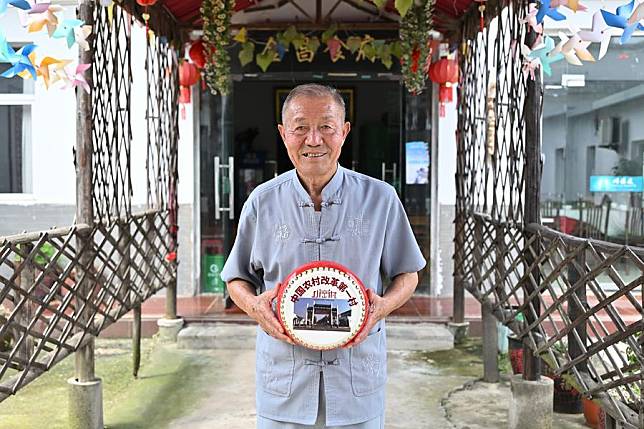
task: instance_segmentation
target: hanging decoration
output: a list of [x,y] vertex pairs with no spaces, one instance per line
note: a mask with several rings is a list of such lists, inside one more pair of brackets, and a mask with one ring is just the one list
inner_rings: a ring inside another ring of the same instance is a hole
[[183,60],[179,66],[179,75],[180,93],[179,102],[183,104],[190,103],[191,101],[191,87],[199,82],[200,76],[198,68],[191,62]]
[[403,18],[401,22],[400,35],[402,46],[402,57],[400,58],[402,69],[403,80],[408,91],[413,94],[419,94],[424,90],[427,71],[425,68],[429,54],[429,41],[428,34],[431,27],[431,17],[433,13],[433,0],[429,0],[421,6],[415,6],[411,8]]
[[56,5],[48,5],[46,11],[38,13],[30,10],[29,15],[31,15],[27,24],[28,32],[40,32],[46,25],[49,37],[52,37],[58,26],[58,18],[55,14],[63,11],[62,6]]
[[433,63],[429,66],[428,74],[431,80],[439,85],[439,112],[441,117],[445,117],[445,104],[453,101],[453,85],[457,83],[459,78],[459,67],[456,59],[444,57]]
[[637,14],[634,14],[634,0],[630,0],[632,1],[617,8],[616,14],[603,10],[601,12],[605,22],[608,26],[620,29],[624,29],[620,40],[622,44],[627,43],[635,30],[644,30],[644,26],[638,23],[639,20],[637,18],[641,9],[641,4],[639,5]]
[[203,42],[202,40],[198,40],[193,42],[190,47],[188,53],[189,56],[192,61],[199,69],[203,69],[206,63],[206,57]]
[[150,16],[148,12],[148,7],[154,6],[157,2],[157,0],[136,0],[136,3],[140,6],[144,7],[145,9],[141,16],[143,19],[145,23],[146,27],[146,33],[150,38],[154,37],[154,35],[149,29],[149,20]]
[[488,0],[474,0],[479,4],[478,8],[479,14],[479,23],[480,31],[483,31],[485,27],[485,19],[486,1]]
[[30,10],[31,8],[31,4],[25,0],[0,0],[0,14],[4,14],[7,10],[9,5],[22,10]]
[[644,20],[644,3],[639,3],[636,8],[634,0],[617,7],[616,13],[601,9],[593,14],[592,21],[592,29],[588,31],[580,31],[575,25],[570,24],[570,35],[563,32],[557,33],[560,41],[557,45],[552,38],[548,36],[543,37],[544,29],[542,23],[546,16],[557,21],[565,20],[566,16],[556,9],[560,6],[564,6],[576,13],[580,11],[586,11],[588,8],[577,0],[542,0],[538,9],[531,5],[524,23],[538,35],[533,46],[522,46],[521,50],[524,58],[523,70],[534,79],[536,69],[541,68],[546,75],[550,76],[552,72],[551,64],[565,58],[568,63],[578,66],[582,66],[584,62],[594,62],[595,58],[587,48],[593,43],[600,43],[598,58],[600,60],[606,55],[611,40],[611,28],[623,29],[619,43],[626,44],[636,30],[643,31],[644,27],[640,21]]
[[[73,88],[79,87],[90,93],[90,88],[84,76],[92,64],[80,64],[72,65],[72,60],[54,58],[50,56],[45,56],[38,62],[36,52],[37,46],[33,44],[26,44],[16,52],[8,42],[0,30],[0,63],[7,63],[11,66],[0,75],[5,78],[41,79],[46,89],[50,88],[53,84],[60,81],[64,83],[64,88]],[[32,33],[41,31],[46,28],[50,38],[59,39],[65,39],[67,47],[71,48],[76,44],[83,50],[89,50],[89,44],[87,40],[92,31],[91,27],[80,20],[74,19],[62,19],[58,16],[64,11],[60,5],[52,5],[49,1],[36,3],[20,0],[0,0],[0,14],[5,12],[9,6],[17,8],[20,22],[27,31]]]
[[230,88],[230,58],[227,47],[230,43],[230,18],[235,5],[235,0],[203,0],[201,8],[201,14],[203,21],[204,44],[206,53],[205,78],[207,84],[213,94],[218,93],[222,95],[227,95]]

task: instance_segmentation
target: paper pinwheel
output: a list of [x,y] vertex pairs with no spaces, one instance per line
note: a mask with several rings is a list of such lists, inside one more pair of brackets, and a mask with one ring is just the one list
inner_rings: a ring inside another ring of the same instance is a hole
[[77,44],[86,50],[90,49],[85,38],[91,33],[91,26],[85,26],[83,20],[73,19],[66,19],[57,28],[52,37],[55,38],[65,38],[70,49],[76,42]]
[[4,14],[6,11],[9,5],[10,5],[19,9],[26,10],[32,9],[30,3],[25,0],[0,0],[0,14]]
[[80,86],[88,93],[90,92],[90,87],[84,76],[85,71],[87,71],[91,66],[91,64],[78,64],[75,68],[70,66],[65,67],[65,71],[66,77],[62,78],[67,82],[67,88],[72,88]]
[[1,76],[7,78],[11,78],[20,74],[24,71],[28,71],[35,80],[37,77],[36,71],[29,57],[30,55],[36,47],[36,45],[30,44],[24,46],[15,52],[11,46],[4,41],[4,46],[0,46],[0,61],[9,63],[13,66],[0,75]]
[[58,17],[54,14],[63,11],[62,6],[56,5],[50,5],[47,10],[41,13],[35,14],[29,19],[28,26],[28,32],[40,32],[46,25],[48,32],[49,36],[52,37],[57,28],[58,24]]
[[600,43],[599,59],[603,58],[607,52],[611,37],[611,33],[609,27],[606,23],[601,12],[598,11],[593,14],[592,31],[580,31],[578,34],[582,41]]
[[571,10],[575,12],[579,11],[583,11],[587,10],[587,7],[577,0],[551,0],[551,7],[555,8],[560,6],[564,6]]
[[41,60],[40,64],[37,68],[37,72],[38,76],[41,76],[46,88],[48,88],[57,81],[61,79],[61,74],[64,74],[64,67],[68,65],[72,61],[68,60],[60,60],[50,57],[46,57]]
[[529,11],[526,16],[526,18],[522,21],[530,27],[537,33],[541,34],[543,31],[543,25],[537,22],[536,16],[538,11],[538,9],[534,3],[529,3]]
[[573,31],[573,34],[570,38],[562,32],[558,33],[561,42],[556,46],[551,55],[559,53],[563,54],[568,63],[575,65],[581,66],[582,64],[581,60],[594,62],[595,60],[591,53],[587,49],[591,42],[583,41],[580,37],[577,32]]
[[[642,20],[644,20],[644,3],[640,3],[635,9],[634,11],[628,20],[628,24],[631,25],[635,24]],[[642,29],[640,25],[640,30]]]
[[537,23],[540,24],[542,23],[545,16],[549,16],[552,20],[558,21],[565,20],[567,17],[557,10],[557,8],[551,5],[551,0],[542,0],[538,9],[536,16]]
[[617,8],[617,15],[604,10],[601,10],[602,15],[607,25],[612,27],[619,28],[624,30],[620,40],[622,44],[626,43],[631,37],[635,29],[644,30],[644,27],[636,21],[631,24],[630,21],[634,11],[634,0],[630,0],[632,1]]
[[527,55],[530,59],[534,60],[538,60],[542,66],[544,73],[551,77],[552,72],[551,64],[561,60],[565,57],[562,53],[558,52],[551,52],[555,49],[555,44],[554,40],[550,36],[545,36],[543,45],[533,50]]

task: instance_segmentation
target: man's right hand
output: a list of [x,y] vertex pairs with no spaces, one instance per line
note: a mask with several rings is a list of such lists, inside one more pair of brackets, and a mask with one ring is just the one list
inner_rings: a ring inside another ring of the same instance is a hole
[[270,336],[276,339],[286,342],[290,344],[294,344],[290,337],[286,335],[282,326],[279,322],[273,310],[272,303],[276,297],[279,288],[279,284],[274,288],[266,291],[258,296],[252,297],[248,311],[249,316],[256,320],[262,329]]

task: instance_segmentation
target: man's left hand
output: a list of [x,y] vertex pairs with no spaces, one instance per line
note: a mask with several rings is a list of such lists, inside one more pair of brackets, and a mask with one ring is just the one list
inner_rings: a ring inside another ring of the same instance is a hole
[[372,289],[367,289],[367,293],[369,301],[369,305],[367,313],[367,320],[364,327],[354,339],[342,348],[350,348],[355,346],[366,340],[370,332],[379,321],[385,318],[387,314],[386,309],[386,298],[384,298],[375,293]]

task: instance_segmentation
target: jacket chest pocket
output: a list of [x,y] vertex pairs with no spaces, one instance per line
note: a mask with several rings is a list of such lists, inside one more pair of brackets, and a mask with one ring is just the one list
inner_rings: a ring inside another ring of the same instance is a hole
[[262,389],[268,393],[280,396],[287,397],[291,396],[291,387],[294,375],[294,367],[295,363],[294,354],[294,346],[275,339],[266,334],[261,329],[257,337],[256,370],[257,383]]
[[354,396],[365,396],[374,393],[380,389],[385,385],[387,373],[386,360],[386,339],[383,328],[377,332],[367,337],[365,341],[359,345],[350,349],[351,382]]

